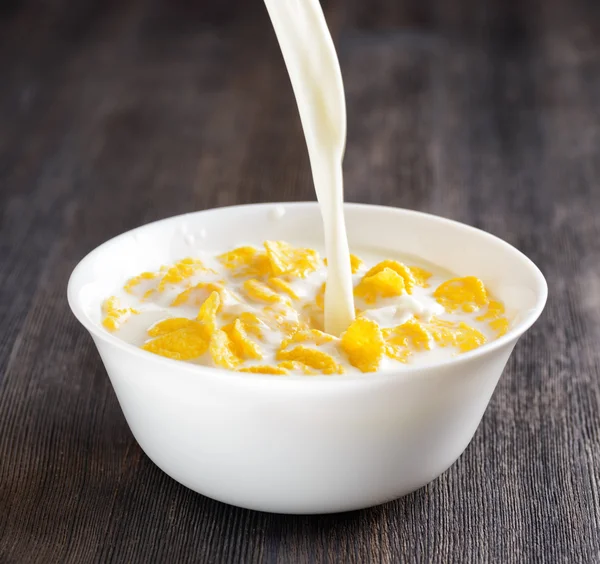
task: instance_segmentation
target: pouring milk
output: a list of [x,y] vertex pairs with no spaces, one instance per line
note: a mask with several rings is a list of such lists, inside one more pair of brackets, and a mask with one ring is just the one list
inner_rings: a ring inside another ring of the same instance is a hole
[[342,77],[333,42],[329,32],[319,0],[264,0],[284,58],[295,96],[308,149],[314,184],[323,219],[328,267],[324,309],[324,328],[329,334],[340,335],[355,318],[349,249],[343,213],[343,188],[342,165],[346,135],[346,113]]

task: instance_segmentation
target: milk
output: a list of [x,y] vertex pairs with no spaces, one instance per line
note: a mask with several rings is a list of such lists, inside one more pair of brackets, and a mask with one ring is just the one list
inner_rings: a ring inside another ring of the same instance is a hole
[[346,113],[342,77],[333,42],[318,0],[264,0],[278,40],[293,88],[307,145],[315,188],[323,219],[328,269],[325,299],[325,331],[333,335],[340,335],[354,319],[354,302],[349,249],[343,212],[343,186],[342,165],[346,136]]

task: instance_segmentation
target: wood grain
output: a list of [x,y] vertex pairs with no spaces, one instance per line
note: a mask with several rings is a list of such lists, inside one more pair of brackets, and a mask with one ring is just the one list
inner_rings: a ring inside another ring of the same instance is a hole
[[0,562],[205,562],[209,563],[380,562],[600,562],[600,148],[600,4],[584,0],[329,1],[324,4],[338,43],[347,93],[349,123],[345,173],[347,199],[419,209],[464,221],[507,239],[535,260],[549,279],[550,297],[546,313],[517,347],[470,447],[442,477],[408,497],[370,510],[334,516],[286,517],[235,509],[195,494],[168,478],[149,461],[132,438],[92,342],[68,311],[64,289],[73,266],[93,247],[120,232],[158,218],[214,206],[259,201],[314,199],[307,156],[292,92],[264,8],[259,0],[211,2],[60,0],[42,3],[13,0],[0,9],[0,460]]

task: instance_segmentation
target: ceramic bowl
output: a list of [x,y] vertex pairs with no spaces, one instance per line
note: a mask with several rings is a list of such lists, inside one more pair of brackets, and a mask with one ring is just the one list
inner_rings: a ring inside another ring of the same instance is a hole
[[547,285],[539,269],[518,250],[490,234],[450,220],[408,210],[353,204],[344,205],[351,250],[375,250],[387,256],[415,255],[460,275],[477,275],[517,316],[510,331],[498,340],[437,365],[407,367],[393,372],[335,376],[285,377],[232,372],[175,361],[149,353],[123,342],[108,332],[100,325],[100,303],[130,276],[186,256],[198,249],[221,251],[246,243],[261,245],[265,239],[282,239],[298,245],[321,247],[323,236],[320,211],[316,203],[251,205],[214,209],[166,219],[131,230],[97,247],[76,266],[68,285],[69,306],[94,340],[131,431],[148,457],[169,476],[196,492],[236,506],[272,512],[301,514],[337,512],[369,507],[403,496],[435,479],[457,460],[472,438],[516,342],[541,314],[547,297]]

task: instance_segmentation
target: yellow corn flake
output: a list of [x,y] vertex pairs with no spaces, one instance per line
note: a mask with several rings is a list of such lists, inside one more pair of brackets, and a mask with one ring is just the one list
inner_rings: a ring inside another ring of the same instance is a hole
[[232,370],[236,369],[241,362],[241,359],[235,354],[234,345],[227,334],[223,330],[217,329],[211,334],[209,346],[209,349],[213,362],[216,366]]
[[271,326],[280,327],[283,325],[291,324],[296,330],[300,322],[297,310],[293,308],[291,303],[288,301],[282,301],[268,304],[263,307],[262,313],[263,313],[265,322]]
[[223,323],[222,329],[233,327],[235,321],[239,319],[243,326],[246,332],[254,336],[259,337],[263,337],[263,330],[267,330],[275,328],[275,325],[272,327],[266,323],[267,317],[252,311],[240,311],[236,308],[229,311],[222,307],[222,311],[219,312],[220,319]]
[[268,281],[269,286],[274,290],[279,292],[283,292],[291,298],[295,300],[299,300],[299,297],[293,289],[290,284],[283,280],[279,278],[270,278]]
[[231,270],[234,277],[242,277],[246,276],[253,277],[261,277],[269,275],[271,271],[270,261],[265,252],[250,246],[244,246],[218,256],[218,259],[225,267]]
[[430,349],[430,335],[424,325],[415,319],[410,319],[404,323],[391,329],[384,329],[383,332],[387,342],[392,344],[411,348],[417,351]]
[[212,292],[202,305],[197,316],[197,320],[205,326],[209,334],[211,334],[216,330],[217,318],[217,314],[221,305],[221,301],[218,292]]
[[420,267],[413,266],[408,268],[413,276],[415,280],[416,285],[424,288],[428,288],[429,286],[428,280],[432,277],[432,273]]
[[385,349],[385,355],[395,360],[403,363],[407,363],[409,358],[412,354],[411,350],[405,347],[394,345],[386,342]]
[[260,252],[256,247],[246,246],[244,247],[240,247],[219,256],[218,258],[221,263],[228,268],[235,269],[250,264]]
[[223,329],[227,334],[237,355],[241,358],[252,359],[263,359],[263,355],[259,345],[252,340],[248,335],[241,320],[237,318],[234,323]]
[[240,312],[233,312],[223,311],[220,318],[228,324],[222,327],[222,329],[229,333],[233,327],[236,320],[240,321],[246,333],[263,340],[265,331],[273,329],[260,317],[256,313],[248,311]]
[[405,283],[405,279],[395,271],[389,268],[385,268],[372,275],[365,276],[355,288],[354,293],[357,297],[363,298],[366,303],[374,303],[378,297],[391,297],[398,296],[404,293],[406,289]]
[[321,345],[332,341],[336,338],[329,334],[324,332],[317,329],[301,328],[296,332],[294,336],[294,340],[298,339],[297,342],[308,341],[315,343],[317,345]]
[[[356,274],[364,265],[363,261],[360,258],[353,254],[350,254],[350,258],[351,270],[352,274]],[[327,265],[327,259],[325,258],[323,262],[326,267]]]
[[453,322],[434,318],[428,324],[428,329],[436,343],[442,347],[452,346],[457,348],[462,352],[467,352],[485,344],[486,340],[485,336],[479,331],[463,322]]
[[452,312],[460,308],[465,312],[473,312],[487,305],[489,301],[488,295],[483,283],[480,279],[473,276],[467,276],[467,277],[451,279],[442,283],[435,291],[433,295],[436,299],[447,311]]
[[[177,360],[191,360],[202,356],[206,351],[208,347],[205,330],[200,324],[189,319],[189,323],[184,326],[180,320],[179,323],[170,323],[173,328],[180,324],[180,328],[170,332],[166,332],[147,342],[142,347],[143,349],[158,355]],[[162,323],[162,328],[166,331],[169,324]],[[165,321],[171,322],[174,320],[166,320]]]
[[430,322],[426,323],[412,319],[403,324],[392,329],[384,329],[383,333],[386,340],[386,354],[390,357],[405,363],[412,353],[431,349],[431,339],[441,347],[457,347],[461,353],[477,348],[486,342],[485,336],[479,331],[463,322],[454,322],[433,318]]
[[413,352],[424,350],[430,350],[430,343],[431,337],[424,325],[415,319],[411,319],[404,323],[391,329],[385,329],[382,331],[386,344],[386,354],[392,358],[401,362],[406,362]]
[[189,288],[178,294],[175,298],[171,303],[170,306],[173,307],[179,306],[185,304],[188,300],[191,294],[191,293],[195,288],[196,287],[192,288]]
[[208,283],[204,284],[205,289],[210,292],[217,292],[220,297],[222,305],[229,304],[241,304],[245,303],[243,297],[239,293],[234,290],[224,287],[224,281],[217,283]]
[[284,298],[275,292],[265,284],[255,279],[249,279],[244,282],[243,288],[247,296],[255,301],[267,303],[275,303],[284,301]]
[[502,317],[489,322],[490,327],[496,334],[496,339],[504,335],[508,332],[509,324],[508,319]]
[[283,334],[285,340],[289,335],[294,333],[301,325],[300,323],[292,320],[284,320],[278,323],[278,327],[279,331]]
[[300,277],[304,277],[309,273],[314,271],[319,267],[320,259],[316,250],[305,248],[297,248],[284,242],[278,241],[267,241],[263,244],[270,262],[272,273],[277,276],[284,275]]
[[324,282],[317,293],[315,298],[315,302],[317,306],[320,310],[324,310],[324,299],[326,287],[326,283]]
[[350,254],[351,269],[352,273],[352,274],[356,274],[362,268],[364,264],[362,260],[354,254]]
[[496,337],[500,337],[508,332],[509,324],[508,320],[505,316],[505,308],[503,304],[496,300],[490,300],[488,304],[488,308],[485,314],[481,315],[476,318],[479,321],[488,321],[491,329],[496,332]]
[[300,345],[290,349],[277,351],[276,359],[280,361],[297,361],[302,363],[309,367],[317,370],[324,374],[340,374],[344,372],[343,367],[335,361],[331,355],[319,350]]
[[110,331],[115,331],[129,318],[131,314],[136,314],[140,312],[132,308],[121,308],[119,299],[113,295],[105,301],[102,308],[106,317],[102,321],[103,326]]
[[277,366],[287,371],[299,372],[305,375],[315,375],[319,373],[316,370],[305,364],[298,361],[294,361],[288,360],[280,362]]
[[350,364],[364,372],[372,372],[376,371],[385,352],[385,344],[381,330],[379,326],[376,322],[363,318],[356,318],[341,337],[341,347],[348,357]]
[[505,313],[505,309],[504,305],[500,302],[496,300],[490,300],[488,303],[488,307],[486,312],[476,318],[479,321],[493,320],[503,316]]
[[190,302],[194,305],[199,305],[204,302],[207,296],[213,292],[218,292],[222,302],[232,297],[237,300],[240,300],[235,294],[224,287],[224,281],[216,283],[212,282],[201,282],[179,293],[170,304],[171,307],[175,307],[186,304]]
[[269,325],[256,314],[251,312],[242,312],[239,317],[240,321],[242,322],[247,333],[251,334],[261,339],[264,338],[264,334],[265,330],[270,330]]
[[106,316],[102,323],[105,328],[110,331],[116,331],[119,327],[119,325],[116,319],[110,316]]
[[283,349],[287,348],[290,344],[310,342],[318,346],[331,342],[336,338],[333,336],[317,329],[311,329],[300,327],[292,333],[288,338],[282,341],[280,348]]
[[411,294],[413,289],[416,284],[416,281],[410,268],[399,262],[394,260],[384,260],[368,270],[363,279],[366,278],[371,277],[387,269],[389,269],[397,273],[403,280],[406,293]]
[[125,285],[124,288],[125,291],[131,294],[133,293],[133,289],[140,284],[145,280],[151,280],[156,278],[160,275],[157,273],[148,272],[144,272],[139,275],[131,278],[130,278]]
[[285,304],[272,304],[264,307],[263,312],[265,315],[265,322],[282,333],[285,338],[297,331],[301,324],[297,317],[297,313],[294,309],[287,308]]
[[210,283],[206,283],[200,282],[194,286],[186,289],[178,294],[170,304],[171,307],[175,307],[186,304],[192,299],[192,305],[199,305],[205,301],[207,295],[214,291],[220,294],[224,289],[221,285]]
[[163,291],[168,284],[177,284],[190,278],[197,272],[203,268],[201,261],[190,258],[185,258],[166,270],[158,286],[158,291]]
[[195,323],[194,321],[187,318],[168,318],[156,323],[147,330],[150,337],[157,337],[170,333]]
[[295,313],[295,311],[288,302],[275,302],[264,306],[262,311],[265,315],[265,319],[279,322],[288,319],[288,314]]
[[249,366],[251,367],[239,368],[237,370],[238,372],[251,373],[265,374],[272,375],[287,375],[289,371],[279,365],[278,366],[264,365]]

